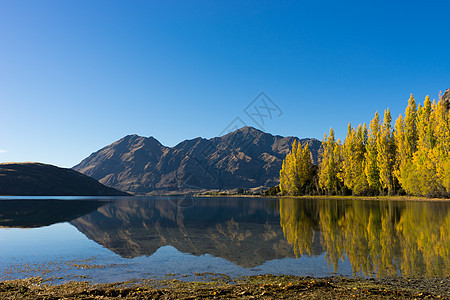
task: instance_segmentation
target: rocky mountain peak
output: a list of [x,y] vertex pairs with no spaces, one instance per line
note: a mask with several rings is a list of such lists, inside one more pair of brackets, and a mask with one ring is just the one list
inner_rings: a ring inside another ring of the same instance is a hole
[[[152,137],[144,137],[136,135],[129,135],[111,144],[92,154],[73,168],[78,171],[99,180],[103,184],[136,194],[143,194],[173,191],[218,189],[269,187],[277,184],[282,161],[289,151],[293,141],[300,139],[293,137],[274,136],[252,127],[243,127],[225,135],[211,139],[197,138],[183,141],[174,147],[165,147]],[[309,143],[315,164],[318,159],[318,151],[321,146],[321,142],[315,139],[302,139],[301,144]]]

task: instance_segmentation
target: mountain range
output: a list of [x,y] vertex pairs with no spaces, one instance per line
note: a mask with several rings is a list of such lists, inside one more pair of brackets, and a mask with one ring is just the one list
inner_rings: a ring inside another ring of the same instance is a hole
[[96,179],[102,184],[126,192],[138,195],[193,191],[219,189],[232,189],[239,188],[246,189],[271,187],[279,183],[279,172],[284,158],[289,151],[294,140],[300,141],[303,147],[307,142],[311,151],[313,163],[317,164],[321,142],[315,139],[299,139],[295,137],[284,137],[263,132],[252,127],[243,127],[223,136],[207,139],[199,137],[194,139],[184,141],[173,147],[166,147],[153,137],[144,137],[136,135],[129,135],[107,146],[92,154],[77,165],[73,169]]

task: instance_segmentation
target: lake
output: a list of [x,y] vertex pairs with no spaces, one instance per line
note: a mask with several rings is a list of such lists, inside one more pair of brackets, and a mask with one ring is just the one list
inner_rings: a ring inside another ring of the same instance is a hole
[[84,280],[101,283],[139,279],[176,278],[186,280],[196,280],[226,275],[231,277],[263,274],[313,276],[321,277],[335,275],[373,277],[399,276],[418,277],[450,276],[450,202],[378,201],[347,199],[296,199],[179,197],[0,197],[0,280],[40,276],[58,283],[74,280]]

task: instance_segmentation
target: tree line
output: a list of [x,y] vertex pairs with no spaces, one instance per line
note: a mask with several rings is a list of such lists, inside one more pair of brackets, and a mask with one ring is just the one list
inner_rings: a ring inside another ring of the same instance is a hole
[[437,103],[426,96],[423,105],[417,105],[411,93],[404,115],[400,114],[393,127],[390,111],[386,108],[382,121],[377,111],[367,127],[365,123],[354,128],[349,122],[344,143],[336,139],[333,128],[324,137],[319,155],[319,166],[313,165],[308,145],[303,146],[295,141],[291,150],[284,160],[280,174],[280,190],[283,195],[407,195],[434,197],[450,197],[450,105],[440,97]]

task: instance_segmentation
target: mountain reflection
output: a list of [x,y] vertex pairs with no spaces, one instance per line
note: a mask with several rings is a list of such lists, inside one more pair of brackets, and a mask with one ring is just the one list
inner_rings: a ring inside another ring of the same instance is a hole
[[47,226],[57,223],[70,221],[93,211],[106,203],[95,200],[74,200],[38,199],[19,199],[17,200],[4,200],[0,201],[0,227],[19,228],[33,228]]
[[294,257],[294,253],[284,237],[282,229],[279,224],[279,213],[278,200],[230,198],[188,198],[184,199],[170,198],[135,198],[133,199],[121,199],[104,206],[92,213],[71,222],[75,227],[89,238],[125,258],[131,258],[144,255],[151,255],[163,246],[170,245],[185,253],[190,253],[197,256],[207,254],[223,258],[238,265],[249,268],[257,266],[269,260]]
[[297,257],[306,254],[311,254],[312,247],[320,239],[328,264],[331,264],[336,272],[340,261],[347,257],[351,263],[354,275],[376,276],[383,277],[400,273],[403,276],[450,276],[450,203],[436,202],[407,202],[319,199],[293,199],[281,198],[280,203],[280,221],[284,235]]
[[404,276],[450,276],[450,204],[443,202],[417,202],[322,199],[309,199],[213,198],[121,198],[100,207],[95,211],[70,222],[90,239],[125,258],[153,255],[161,246],[171,245],[184,253],[189,253],[197,256],[207,254],[225,259],[243,267],[252,268],[270,260],[304,256],[318,256],[323,254],[328,266],[338,273],[340,263],[346,259],[350,262],[354,275],[375,276],[381,277],[400,274]]

